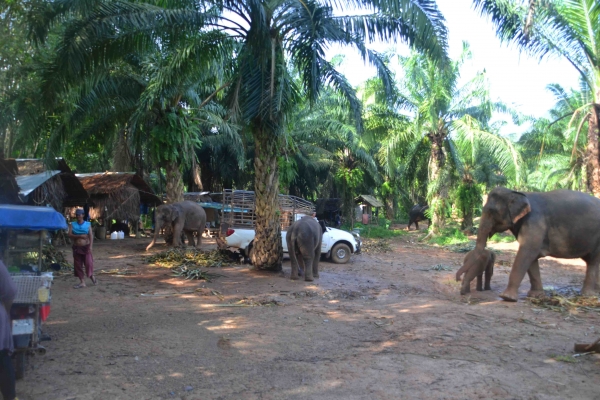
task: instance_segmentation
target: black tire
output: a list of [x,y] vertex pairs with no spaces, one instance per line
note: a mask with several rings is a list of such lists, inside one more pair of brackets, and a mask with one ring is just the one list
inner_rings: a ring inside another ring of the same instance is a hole
[[331,255],[331,259],[334,263],[341,264],[345,264],[350,260],[351,252],[350,248],[347,244],[343,243],[337,243],[332,249]]
[[26,359],[25,361],[26,353],[24,352],[16,352],[13,357],[14,361],[15,371],[15,376],[16,380],[23,379],[25,375],[25,367]]
[[253,247],[253,243],[251,243],[248,247],[246,253],[246,262],[251,265],[252,265],[252,254],[254,250]]

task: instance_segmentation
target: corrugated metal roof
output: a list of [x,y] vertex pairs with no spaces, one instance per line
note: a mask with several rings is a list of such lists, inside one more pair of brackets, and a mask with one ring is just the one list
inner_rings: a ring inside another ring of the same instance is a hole
[[384,205],[383,203],[378,200],[373,196],[369,195],[361,195],[356,199],[361,199],[365,202],[374,207],[383,207]]
[[15,179],[20,190],[19,193],[20,196],[24,197],[28,196],[31,192],[53,177],[62,171],[57,170],[52,171],[47,171],[32,175],[20,176],[16,176]]

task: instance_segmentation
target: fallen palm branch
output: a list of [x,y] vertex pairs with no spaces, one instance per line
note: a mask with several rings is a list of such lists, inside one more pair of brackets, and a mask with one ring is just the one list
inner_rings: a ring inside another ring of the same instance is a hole
[[51,244],[43,246],[42,252],[42,256],[43,270],[48,271],[53,271],[55,276],[69,275],[73,275],[74,268],[72,264],[67,261],[63,252]]
[[248,307],[265,306],[269,306],[280,305],[280,303],[273,299],[258,300],[246,299],[242,299],[237,302],[233,303],[217,304],[210,304],[206,306],[215,307]]
[[466,253],[475,249],[475,242],[470,242],[468,243],[461,243],[444,246],[444,248],[452,252],[461,253]]
[[203,251],[195,249],[173,248],[168,250],[155,254],[146,258],[146,262],[154,264],[161,267],[172,268],[185,267],[189,269],[194,267],[217,268],[227,265],[232,264],[231,260],[228,256],[217,250],[211,251]]
[[137,275],[138,273],[139,272],[132,271],[126,268],[127,269],[120,269],[100,270],[99,269],[98,274],[109,275],[119,275],[123,276],[128,275]]
[[209,273],[208,271],[204,271],[199,268],[188,268],[185,264],[180,266],[172,269],[173,272],[173,276],[182,277],[187,280],[201,280],[210,281],[213,279],[224,276],[224,275],[213,273]]
[[438,271],[452,271],[452,267],[445,265],[441,264],[437,264],[429,268],[429,270]]
[[532,304],[538,307],[548,309],[559,312],[571,312],[575,311],[588,312],[600,312],[600,302],[597,296],[590,297],[578,295],[570,296],[564,296],[555,292],[551,292],[539,298],[528,298],[527,300]]

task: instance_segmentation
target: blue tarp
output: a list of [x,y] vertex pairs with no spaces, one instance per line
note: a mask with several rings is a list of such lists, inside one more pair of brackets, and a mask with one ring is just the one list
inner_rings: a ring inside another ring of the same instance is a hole
[[59,213],[52,208],[48,207],[9,205],[0,205],[0,229],[24,229],[37,231],[38,230],[49,230],[68,229],[64,216]]

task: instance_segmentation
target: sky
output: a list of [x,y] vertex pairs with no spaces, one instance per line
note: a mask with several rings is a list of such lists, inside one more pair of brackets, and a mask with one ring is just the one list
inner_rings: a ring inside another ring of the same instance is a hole
[[[476,72],[485,69],[490,83],[490,92],[494,100],[500,100],[527,115],[543,117],[556,101],[546,88],[549,83],[557,83],[566,88],[576,88],[578,84],[578,75],[574,68],[565,60],[553,59],[545,59],[541,62],[536,58],[520,53],[514,45],[501,44],[496,35],[492,24],[473,10],[472,0],[438,0],[438,6],[445,18],[448,30],[449,54],[452,59],[456,59],[461,53],[463,41],[467,41],[470,45],[473,58],[466,63],[461,72],[462,76],[468,79],[474,77]],[[348,52],[340,69],[354,86],[362,83],[365,79],[374,75],[374,71],[364,65],[358,56]],[[401,54],[406,54],[406,46],[402,45],[377,44],[370,47],[380,52],[396,47]]]

